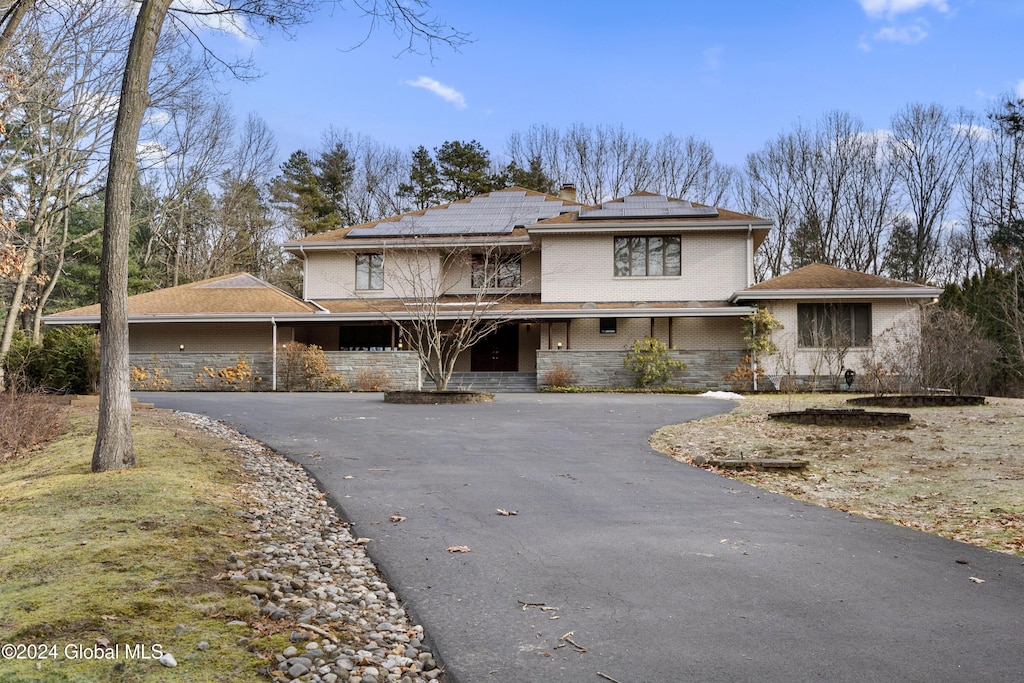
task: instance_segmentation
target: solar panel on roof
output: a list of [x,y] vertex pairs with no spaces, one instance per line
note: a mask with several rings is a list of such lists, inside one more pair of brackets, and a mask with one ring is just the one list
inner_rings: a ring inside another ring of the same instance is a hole
[[694,207],[691,202],[680,200],[671,200],[664,196],[626,196],[622,201],[606,202],[597,209],[580,210],[579,219],[626,218],[637,218],[684,217],[688,218],[713,217],[719,215],[714,207]]
[[406,216],[396,221],[382,222],[373,227],[354,229],[348,233],[348,237],[397,237],[435,235],[490,235],[511,233],[514,228],[558,215],[564,211],[564,204],[560,201],[549,201],[543,196],[528,196],[525,191],[495,192],[486,196],[475,197],[469,201],[431,209],[418,216]]

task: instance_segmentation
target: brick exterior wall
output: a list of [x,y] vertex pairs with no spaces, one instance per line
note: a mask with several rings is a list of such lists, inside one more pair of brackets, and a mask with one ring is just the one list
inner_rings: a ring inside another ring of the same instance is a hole
[[798,335],[797,306],[801,303],[820,303],[821,299],[801,301],[793,300],[765,302],[769,310],[783,323],[784,327],[773,334],[773,338],[781,353],[761,359],[761,364],[769,374],[784,374],[788,372],[803,378],[807,386],[831,386],[830,375],[839,374],[846,368],[852,368],[858,373],[863,373],[866,366],[875,360],[881,360],[896,341],[916,343],[920,334],[920,309],[918,302],[909,300],[862,300],[871,304],[872,346],[867,348],[850,348],[842,362],[842,368],[834,351],[830,354],[820,349],[797,347]]
[[[391,298],[402,297],[404,291],[409,294],[408,298],[415,298],[410,291],[410,283],[415,283],[414,290],[429,291],[425,280],[420,280],[416,273],[439,273],[440,252],[433,253],[426,251],[404,251],[396,249],[386,252],[384,266],[384,290],[356,291],[355,251],[323,252],[307,253],[305,296],[311,299],[350,299],[364,296],[370,298]],[[454,259],[452,272],[445,272],[443,290],[445,294],[474,294],[478,290],[472,289],[470,249],[463,258]],[[522,254],[522,286],[516,289],[516,293],[539,293],[541,284],[541,254],[535,251]]]
[[[538,387],[550,386],[545,379],[546,372],[554,366],[560,364],[571,368],[576,376],[575,385],[589,387],[630,387],[635,385],[635,376],[623,364],[627,351],[554,351],[540,350],[537,357]],[[729,390],[730,386],[724,379],[725,374],[734,369],[742,356],[742,352],[737,350],[691,350],[670,352],[670,357],[686,363],[686,369],[677,372],[669,385],[696,389]]]
[[[208,367],[217,370],[237,365],[241,356],[237,353],[184,353],[176,352],[162,354],[130,353],[130,364],[149,373],[150,380],[134,383],[133,388],[140,390],[155,389],[171,391],[198,391],[239,390],[209,377],[203,368]],[[326,355],[332,372],[342,375],[353,390],[357,389],[359,372],[386,371],[395,389],[415,390],[420,388],[419,362],[416,352],[355,352],[327,351]],[[242,390],[270,391],[272,386],[273,359],[270,352],[241,354],[252,368],[255,376]],[[159,369],[161,377],[167,380],[167,384],[154,382],[154,368]],[[203,382],[195,381],[200,374]],[[281,372],[279,366],[279,390]],[[256,381],[257,375],[262,381]]]

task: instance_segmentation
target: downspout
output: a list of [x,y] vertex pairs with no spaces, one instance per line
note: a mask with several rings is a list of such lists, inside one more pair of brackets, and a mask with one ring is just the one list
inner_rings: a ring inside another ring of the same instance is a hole
[[754,285],[754,277],[753,254],[754,249],[753,242],[752,225],[748,224],[746,257],[747,275],[747,287]]
[[272,391],[276,392],[277,388],[277,325],[275,317],[271,316],[272,330]]

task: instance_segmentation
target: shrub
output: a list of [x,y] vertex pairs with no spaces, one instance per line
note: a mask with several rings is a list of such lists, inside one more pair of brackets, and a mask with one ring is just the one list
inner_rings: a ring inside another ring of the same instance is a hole
[[632,350],[623,361],[625,367],[636,375],[636,387],[664,386],[671,379],[674,372],[685,369],[685,364],[669,357],[667,347],[661,342],[653,338],[635,339]]
[[240,355],[235,365],[219,369],[206,366],[197,375],[194,382],[201,387],[217,390],[231,389],[237,391],[253,391],[263,380],[253,369],[244,355]]
[[376,368],[374,369],[365,369],[358,372],[356,383],[357,389],[361,391],[389,391],[393,386],[393,382],[387,370],[383,368]]
[[304,356],[306,349],[306,345],[298,342],[288,342],[278,346],[278,376],[283,389],[287,391],[298,391],[305,385],[305,365]]
[[131,366],[130,373],[130,378],[133,390],[160,391],[166,390],[171,383],[171,379],[165,376],[160,368],[154,367],[151,371],[142,366]]
[[743,356],[736,368],[726,374],[724,378],[730,385],[733,391],[747,391],[753,389],[755,373],[757,377],[763,377],[766,371],[761,367],[752,367],[754,363],[752,356]]
[[63,431],[67,408],[59,403],[56,397],[41,395],[37,393],[20,393],[12,389],[4,392],[0,392],[0,463],[12,459],[25,449],[60,435]]
[[543,378],[545,383],[549,386],[562,388],[571,386],[575,384],[577,379],[574,371],[571,366],[560,364],[555,364],[548,369],[544,374]]
[[315,391],[347,390],[349,386],[342,375],[330,372],[330,366],[325,353],[319,345],[304,345],[301,356],[303,365],[303,370],[306,388]]
[[20,384],[23,389],[35,389],[54,392],[84,394],[96,392],[99,373],[99,342],[96,330],[86,326],[55,327],[47,331],[40,345],[34,344],[23,334],[19,332],[14,337],[10,351],[4,359],[5,371],[15,384]]

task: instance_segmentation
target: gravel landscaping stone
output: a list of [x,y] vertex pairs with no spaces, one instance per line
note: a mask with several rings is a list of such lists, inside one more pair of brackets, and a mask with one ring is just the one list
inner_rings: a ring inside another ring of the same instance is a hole
[[262,616],[281,623],[292,644],[271,659],[271,676],[275,683],[298,681],[358,683],[406,682],[413,683],[442,680],[433,655],[423,644],[423,627],[412,623],[400,602],[312,480],[301,467],[216,420],[196,414],[180,413],[191,425],[228,441],[251,479],[240,491],[245,507],[234,514],[249,523],[249,546],[226,557],[227,570],[220,578],[241,583],[238,588],[250,596]]

